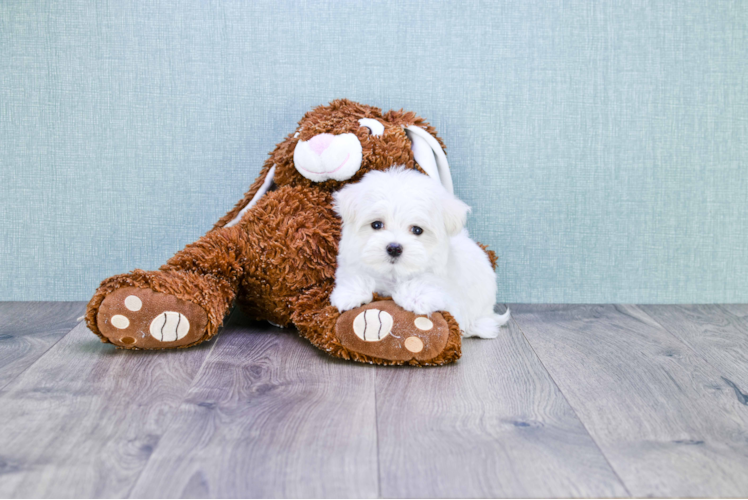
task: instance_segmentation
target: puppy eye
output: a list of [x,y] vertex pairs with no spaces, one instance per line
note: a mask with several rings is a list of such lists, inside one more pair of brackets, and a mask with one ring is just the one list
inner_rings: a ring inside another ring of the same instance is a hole
[[375,221],[371,223],[371,227],[375,230],[380,230],[384,228],[384,223],[381,221]]
[[384,125],[380,122],[374,119],[366,118],[361,118],[359,122],[361,126],[368,128],[372,136],[377,136],[377,137],[382,135],[384,131]]
[[411,232],[417,236],[422,234],[424,230],[421,227],[417,226],[412,226],[410,229]]

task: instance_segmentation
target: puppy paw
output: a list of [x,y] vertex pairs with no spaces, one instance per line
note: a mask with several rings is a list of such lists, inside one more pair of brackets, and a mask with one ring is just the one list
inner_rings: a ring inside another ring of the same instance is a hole
[[433,287],[416,283],[406,283],[400,287],[392,297],[395,303],[404,309],[418,314],[429,315],[437,311],[449,309],[448,305],[449,301],[448,297],[441,291]]
[[410,296],[403,297],[397,296],[392,297],[396,303],[404,309],[422,315],[429,315],[441,309],[435,302],[427,300],[424,297]]
[[332,305],[342,312],[356,308],[362,305],[370,303],[373,299],[373,293],[346,287],[337,286],[333,291],[330,297],[330,301]]

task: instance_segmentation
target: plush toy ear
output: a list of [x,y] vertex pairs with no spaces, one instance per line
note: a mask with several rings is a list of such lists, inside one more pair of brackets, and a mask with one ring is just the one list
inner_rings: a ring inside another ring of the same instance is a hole
[[451,194],[447,194],[442,204],[444,217],[445,226],[447,233],[450,237],[457,235],[462,231],[466,223],[467,216],[471,209],[468,205]]
[[411,147],[416,161],[421,168],[431,177],[441,182],[441,183],[449,193],[453,193],[454,189],[448,162],[446,156],[439,143],[434,137],[425,130],[415,125],[405,127],[406,134],[411,141]]
[[268,172],[261,186],[247,205],[238,213],[236,217],[224,226],[228,228],[238,223],[242,218],[246,212],[248,210],[253,207],[262,196],[269,190],[273,183],[274,175],[276,168],[274,164]]

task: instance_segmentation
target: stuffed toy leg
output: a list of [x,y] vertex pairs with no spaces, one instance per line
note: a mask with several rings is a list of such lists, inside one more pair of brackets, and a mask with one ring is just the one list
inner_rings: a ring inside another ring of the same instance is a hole
[[357,182],[366,172],[403,164],[439,179],[451,191],[452,185],[443,145],[431,126],[411,112],[393,111],[383,114],[379,109],[340,99],[308,113],[300,120],[298,129],[277,146],[244,198],[203,237],[184,248],[157,271],[137,270],[104,280],[89,303],[86,318],[89,328],[104,341],[126,349],[167,349],[193,346],[214,336],[234,303],[238,303],[250,317],[282,326],[293,326],[314,345],[336,357],[377,364],[442,365],[460,357],[461,337],[459,325],[446,311],[426,316],[405,311],[386,297],[376,297],[373,302],[342,314],[328,301],[334,285],[340,221],[332,208],[332,193],[349,182]]

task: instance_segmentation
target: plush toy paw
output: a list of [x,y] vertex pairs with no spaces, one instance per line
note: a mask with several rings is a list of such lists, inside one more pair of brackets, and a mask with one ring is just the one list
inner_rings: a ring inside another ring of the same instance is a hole
[[341,344],[351,352],[380,360],[401,364],[405,363],[421,365],[444,364],[456,360],[460,354],[460,332],[456,322],[448,322],[442,313],[436,312],[427,317],[405,310],[391,300],[381,300],[343,313],[337,321],[336,334]]
[[204,310],[194,303],[182,300],[168,294],[155,292],[147,288],[129,287],[122,287],[109,294],[102,302],[97,314],[96,323],[101,334],[118,347],[133,349],[158,349],[179,347],[196,343],[205,335],[208,319]]

